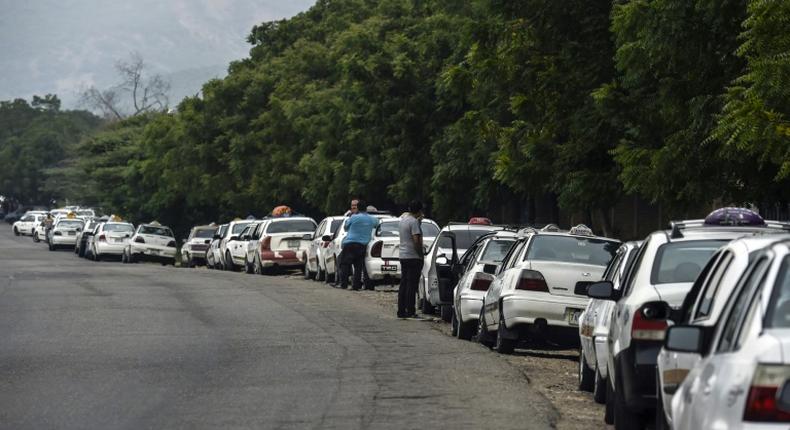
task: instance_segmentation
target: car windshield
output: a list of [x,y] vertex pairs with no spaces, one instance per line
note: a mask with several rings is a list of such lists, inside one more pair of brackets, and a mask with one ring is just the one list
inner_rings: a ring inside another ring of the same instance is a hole
[[251,222],[246,222],[242,223],[239,223],[234,225],[232,231],[232,235],[237,235],[243,231]]
[[162,236],[173,237],[173,234],[169,228],[160,226],[141,226],[140,233],[143,234],[155,235]]
[[57,227],[60,228],[75,228],[82,227],[84,223],[78,220],[63,220],[59,222],[58,221]]
[[777,274],[776,283],[773,290],[771,301],[768,307],[766,322],[766,327],[773,328],[790,328],[790,256],[786,256]]
[[498,263],[503,261],[507,253],[515,242],[515,239],[491,239],[488,243],[479,261],[494,262]]
[[128,224],[109,224],[109,223],[104,225],[103,230],[103,231],[110,232],[133,232],[134,230],[133,226],[132,226]]
[[330,234],[334,234],[335,230],[336,232],[338,228],[341,224],[342,226],[343,221],[342,219],[332,220],[330,227]]
[[21,218],[20,221],[25,222],[29,222],[34,220],[34,217],[30,215],[28,215]]
[[75,213],[79,216],[94,216],[94,212],[92,211],[86,210],[84,211],[78,211]]
[[655,285],[673,283],[693,283],[713,253],[728,241],[722,240],[696,240],[669,243],[660,246],[654,260],[651,275],[651,283]]
[[214,234],[216,230],[214,229],[198,229],[200,230],[196,230],[194,237],[197,238],[213,238]]
[[[475,240],[484,234],[491,232],[493,230],[484,230],[459,229],[451,231],[455,234],[456,240],[456,246],[458,250],[465,250],[469,248]],[[449,237],[447,235],[440,237],[437,247],[447,249],[452,248],[452,243]]]
[[269,234],[299,232],[313,232],[316,227],[315,223],[311,220],[304,219],[298,220],[284,220],[272,221],[267,228],[267,234]]
[[620,242],[599,239],[574,236],[548,235],[537,235],[532,241],[525,259],[530,260],[552,261],[606,266],[613,257],[620,246]]

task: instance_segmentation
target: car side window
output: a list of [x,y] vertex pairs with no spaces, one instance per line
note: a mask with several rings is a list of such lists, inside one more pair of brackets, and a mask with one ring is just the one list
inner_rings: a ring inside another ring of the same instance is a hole
[[513,267],[518,261],[518,257],[522,252],[526,245],[528,239],[522,239],[517,242],[511,249],[502,264],[499,272],[507,270]]
[[734,256],[731,251],[725,251],[717,262],[715,267],[707,277],[703,285],[700,294],[699,304],[693,317],[694,320],[700,320],[708,318],[713,307],[713,301],[723,278],[733,260]]
[[465,265],[465,272],[470,270],[477,262],[480,254],[485,247],[485,244],[478,244],[471,253],[467,253],[468,258]]
[[618,252],[615,257],[610,263],[607,267],[603,275],[603,280],[613,281],[616,273],[619,272],[618,269],[621,262],[625,253],[623,252]]
[[735,342],[737,338],[738,330],[752,300],[751,299],[757,295],[755,290],[765,275],[769,259],[766,257],[762,257],[747,271],[739,283],[741,288],[735,294],[729,298],[732,303],[731,309],[724,320],[724,324],[717,349],[719,353],[732,351],[735,346]]
[[634,280],[643,260],[650,243],[650,238],[643,243],[633,261],[627,269],[624,277],[622,283],[623,296],[628,296],[633,289]]
[[323,220],[316,229],[313,235],[313,239],[323,236],[323,234],[327,224],[327,220]]

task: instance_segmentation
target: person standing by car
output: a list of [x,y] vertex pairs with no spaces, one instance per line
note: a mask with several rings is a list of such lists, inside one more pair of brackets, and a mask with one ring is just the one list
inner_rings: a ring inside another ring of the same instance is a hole
[[365,202],[360,199],[356,199],[351,202],[351,210],[352,214],[345,222],[345,228],[348,233],[342,241],[340,281],[340,288],[344,289],[348,287],[348,276],[351,266],[353,266],[353,279],[352,290],[361,290],[364,267],[364,263],[366,248],[368,243],[371,239],[373,230],[378,226],[378,219],[368,214]]
[[421,202],[413,201],[409,203],[408,212],[401,217],[399,224],[399,256],[401,271],[401,275],[398,296],[398,306],[397,317],[402,318],[416,317],[416,296],[419,279],[423,264],[423,247],[421,221],[423,215]]

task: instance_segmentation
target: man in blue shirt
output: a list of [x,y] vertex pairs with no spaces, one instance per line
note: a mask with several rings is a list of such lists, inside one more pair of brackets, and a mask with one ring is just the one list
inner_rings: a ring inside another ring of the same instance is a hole
[[371,215],[367,214],[366,203],[360,199],[356,199],[351,202],[351,209],[352,215],[346,219],[345,224],[346,236],[342,241],[341,264],[340,272],[341,282],[340,288],[344,289],[348,287],[348,275],[353,264],[353,279],[352,290],[360,290],[362,285],[362,277],[364,269],[364,262],[367,245],[371,239],[373,230],[377,227],[379,220]]

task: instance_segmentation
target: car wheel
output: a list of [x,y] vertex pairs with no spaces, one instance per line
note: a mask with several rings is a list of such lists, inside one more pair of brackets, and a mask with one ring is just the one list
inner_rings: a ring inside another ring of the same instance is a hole
[[[614,422],[615,430],[642,430],[644,427],[644,423],[641,414],[635,412],[629,409],[625,401],[623,390],[619,389],[614,392],[615,399],[614,404]],[[616,378],[617,381],[621,380],[620,378]]]
[[[33,234],[33,239],[34,243],[39,243],[40,241],[40,240],[37,233],[35,231]],[[76,251],[76,248],[75,249]]]
[[614,390],[612,386],[611,381],[607,379],[606,384],[606,394],[605,409],[604,420],[606,424],[610,425],[614,424]]
[[457,318],[455,311],[452,316],[456,319],[458,326],[456,338],[463,340],[470,340],[474,337],[475,331],[474,333],[476,327],[473,323],[469,322],[464,322]]
[[591,369],[589,367],[582,349],[580,347],[579,352],[578,384],[578,389],[581,391],[592,392],[594,387],[594,382],[595,372]]
[[20,236],[20,234],[17,228],[15,226],[13,230],[14,231],[14,235],[16,236]]
[[248,274],[254,274],[254,268],[253,264],[249,263],[245,253],[245,272]]
[[79,256],[77,257],[84,258],[85,256],[85,247],[83,246],[81,247],[80,247],[77,255]]
[[320,282],[324,282],[326,278],[326,273],[319,265],[318,267],[318,271],[315,278],[314,277],[315,280]]
[[480,316],[478,320],[478,328],[477,341],[482,344],[490,348],[494,347],[495,340],[489,332],[486,324],[484,311],[481,309]]
[[256,254],[253,269],[255,274],[259,275],[263,275],[263,269],[259,257],[256,252]]
[[599,404],[606,404],[606,386],[608,383],[606,379],[602,377],[598,366],[596,366],[595,372],[593,393],[594,401]]
[[459,329],[459,322],[455,314],[455,312],[453,312],[451,318],[451,335],[454,337],[458,337]]
[[497,335],[494,349],[498,352],[502,354],[512,354],[515,348],[516,341],[512,339],[507,339],[507,330],[501,310],[500,312],[500,319],[497,330]]
[[450,305],[441,305],[439,306],[440,310],[440,315],[442,320],[446,322],[450,322],[452,318],[453,312],[453,307]]
[[227,252],[226,250],[225,261],[225,270],[230,271],[236,271],[236,268],[234,263],[233,262],[231,255],[228,250]]
[[658,395],[656,406],[654,430],[668,430],[670,427],[666,419],[663,401],[663,395],[662,390],[658,376],[656,374],[656,384]]

